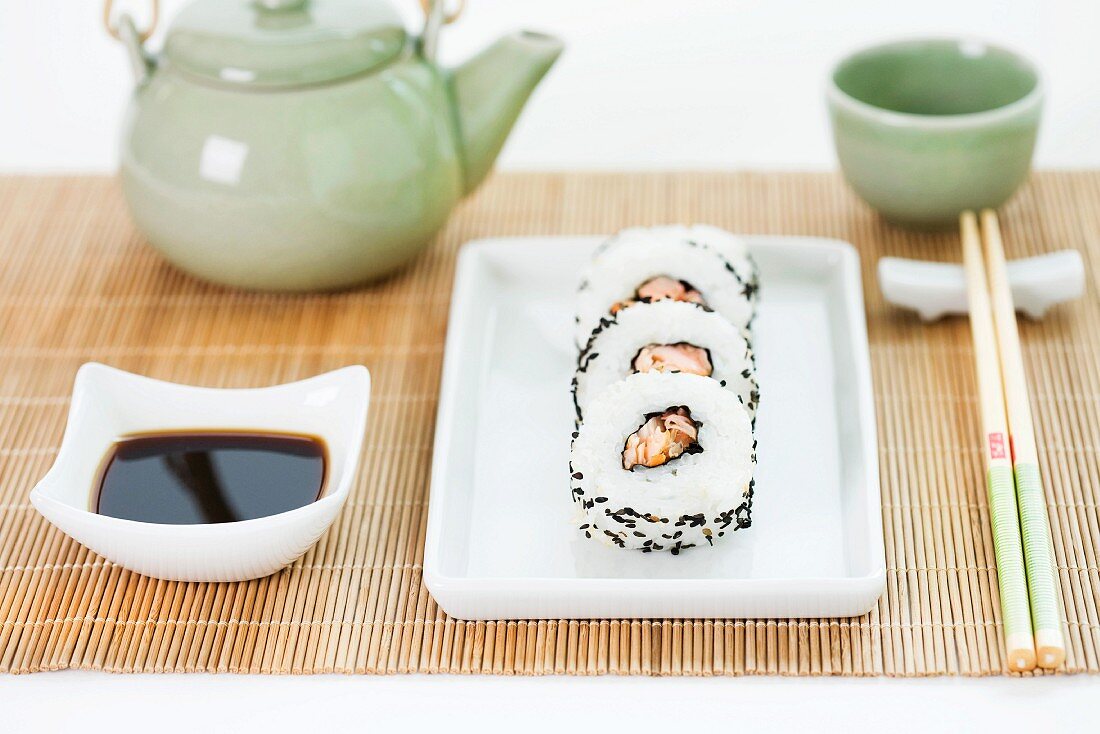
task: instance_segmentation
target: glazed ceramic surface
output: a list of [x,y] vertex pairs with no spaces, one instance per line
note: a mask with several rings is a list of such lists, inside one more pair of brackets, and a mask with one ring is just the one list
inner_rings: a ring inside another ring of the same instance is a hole
[[846,179],[859,195],[892,222],[921,227],[954,227],[962,209],[994,208],[1005,202],[1027,177],[1039,124],[1044,89],[1035,66],[1012,52],[977,41],[936,39],[895,42],[861,51],[840,62],[829,80],[827,99],[838,157]]
[[[916,311],[924,321],[933,321],[948,315],[969,315],[969,306],[964,266],[950,263],[925,261],[883,256],[879,261],[877,269],[879,286],[885,300],[894,305]],[[1007,271],[1014,307],[1033,319],[1041,319],[1051,307],[1080,298],[1085,293],[1086,273],[1084,261],[1079,250],[1065,250],[1007,262]]]
[[127,118],[121,151],[121,183],[135,222],[154,247],[183,269],[209,280],[252,289],[311,290],[345,287],[390,273],[418,253],[445,222],[454,204],[485,177],[527,98],[561,51],[558,40],[532,32],[509,35],[455,70],[441,69],[424,52],[423,39],[408,38],[397,12],[380,0],[199,0],[184,8],[167,33],[163,55],[146,56],[128,18],[124,17],[119,32],[128,43],[139,79]]
[[750,237],[750,248],[761,269],[761,298],[754,336],[762,398],[757,425],[759,459],[752,526],[708,547],[671,554],[622,551],[583,537],[569,490],[569,449],[574,416],[569,387],[577,361],[572,336],[577,277],[602,238],[562,237],[487,240],[466,245],[459,257],[445,356],[435,443],[424,567],[425,584],[446,612],[464,619],[707,617],[812,617],[861,615],[871,608],[884,588],[885,571],[874,411],[858,257],[849,245],[831,240],[791,237]]
[[[91,362],[78,370],[68,421],[58,456],[52,468],[30,493],[35,508],[61,531],[122,567],[157,578],[186,581],[236,581],[266,576],[288,565],[308,549],[331,524],[348,497],[358,466],[369,404],[370,376],[365,366],[351,366],[298,382],[260,389],[218,389],[184,386],[143,377]],[[216,524],[170,525],[139,522],[96,514],[93,509],[95,483],[103,460],[116,440],[130,433],[216,429],[285,432],[318,436],[327,447],[326,477],[320,500],[290,511],[251,520]]]

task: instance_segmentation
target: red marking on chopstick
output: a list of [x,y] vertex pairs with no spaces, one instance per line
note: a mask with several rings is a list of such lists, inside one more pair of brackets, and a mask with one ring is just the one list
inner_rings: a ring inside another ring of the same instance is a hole
[[988,434],[989,450],[991,458],[996,459],[1007,459],[1006,452],[1005,434],[998,432]]
[[1015,448],[1014,437],[1011,433],[1009,436],[1009,446],[1010,454],[1013,464],[1017,460],[1015,459],[1016,455]]

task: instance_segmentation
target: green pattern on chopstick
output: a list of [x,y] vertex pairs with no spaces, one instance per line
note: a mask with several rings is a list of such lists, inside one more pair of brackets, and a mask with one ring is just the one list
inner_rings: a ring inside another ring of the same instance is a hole
[[1032,624],[1028,601],[1028,586],[1022,557],[1021,538],[1014,479],[1012,469],[1005,464],[988,468],[987,480],[999,586],[1006,638],[1015,634],[1032,635]]
[[1060,615],[1056,606],[1057,598],[1050,544],[1049,522],[1044,494],[1042,488],[1038,464],[1029,462],[1016,465],[1016,489],[1030,597],[1034,628],[1061,630]]

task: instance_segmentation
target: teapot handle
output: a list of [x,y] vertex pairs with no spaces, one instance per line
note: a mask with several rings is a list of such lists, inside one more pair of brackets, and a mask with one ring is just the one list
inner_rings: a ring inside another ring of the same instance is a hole
[[420,51],[424,58],[430,61],[435,60],[438,44],[438,37],[442,26],[456,21],[463,12],[465,5],[465,0],[457,0],[455,8],[447,11],[446,0],[419,0],[425,14],[425,22],[420,41]]
[[[121,13],[118,25],[112,24],[112,15],[114,0],[105,0],[103,18],[105,28],[114,39],[125,42],[122,29],[125,19],[129,19],[132,27],[133,22],[129,13]],[[138,33],[138,39],[142,42],[147,41],[153,34],[159,21],[159,0],[150,0],[150,14],[147,27],[142,31]]]
[[159,18],[159,0],[150,0],[150,14],[148,24],[144,30],[138,31],[131,15],[126,12],[120,13],[117,24],[112,22],[112,13],[114,0],[105,0],[104,4],[103,23],[108,33],[126,47],[136,83],[140,84],[147,80],[153,68],[153,60],[145,50],[143,44],[154,34]]

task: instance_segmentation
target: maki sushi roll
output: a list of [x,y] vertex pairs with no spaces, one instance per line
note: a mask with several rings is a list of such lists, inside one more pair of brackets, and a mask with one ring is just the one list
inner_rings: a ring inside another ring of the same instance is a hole
[[607,387],[592,399],[572,442],[570,471],[573,496],[585,513],[579,527],[585,534],[621,548],[673,552],[699,545],[713,545],[726,535],[751,524],[755,445],[748,411],[735,394],[712,379],[693,374],[651,372],[634,374]]
[[586,408],[593,398],[613,383],[632,374],[654,372],[693,374],[712,378],[739,398],[754,420],[759,397],[753,353],[742,332],[721,316],[701,304],[666,300],[649,303],[636,303],[603,320],[593,332],[579,358],[577,372],[573,381],[573,395],[578,423],[583,420]]
[[[635,227],[621,230],[612,240],[650,239],[691,242],[715,250],[726,259],[743,282],[756,282],[758,275],[756,266],[748,252],[747,244],[743,238],[717,227],[697,224],[688,226],[684,225],[672,225],[649,227]],[[603,245],[600,249],[612,246],[609,242]]]
[[602,322],[633,303],[669,300],[699,304],[716,311],[738,328],[749,329],[755,312],[758,287],[757,270],[741,240],[714,227],[665,227],[661,228],[624,230],[599,247],[580,283],[575,337],[578,348],[583,349],[592,333]]

